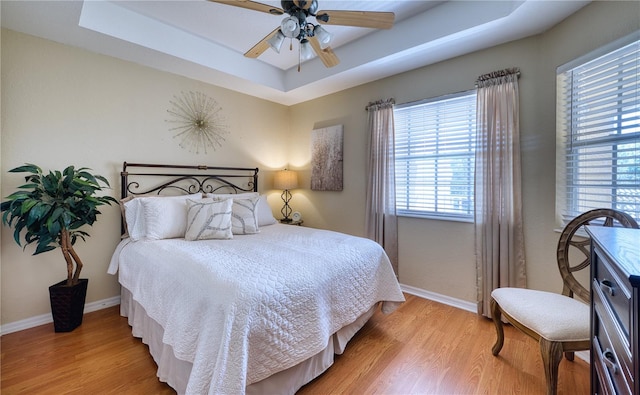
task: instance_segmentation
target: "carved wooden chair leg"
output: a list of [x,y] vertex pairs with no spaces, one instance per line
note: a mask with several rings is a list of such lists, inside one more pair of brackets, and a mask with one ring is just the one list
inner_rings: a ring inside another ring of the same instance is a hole
[[501,318],[501,311],[497,302],[492,297],[490,304],[492,319],[496,328],[497,338],[496,342],[492,349],[492,355],[497,356],[502,349],[504,342],[504,337],[503,324]]
[[539,342],[544,366],[547,385],[547,395],[556,395],[557,391],[558,371],[559,364],[562,359],[563,354],[561,342],[555,342],[542,338],[541,337]]
[[566,359],[570,361],[574,361],[574,357],[575,353],[573,352],[565,352],[564,355]]

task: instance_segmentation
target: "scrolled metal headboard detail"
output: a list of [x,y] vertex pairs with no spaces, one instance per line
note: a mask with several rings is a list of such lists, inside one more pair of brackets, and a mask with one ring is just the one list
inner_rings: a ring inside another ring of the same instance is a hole
[[[258,184],[258,168],[221,167],[198,165],[200,166],[157,164],[124,163],[121,175],[121,197],[155,194],[159,195],[176,191],[180,194],[190,194],[199,192],[208,193],[226,193],[257,192]],[[142,180],[146,181],[142,186]]]

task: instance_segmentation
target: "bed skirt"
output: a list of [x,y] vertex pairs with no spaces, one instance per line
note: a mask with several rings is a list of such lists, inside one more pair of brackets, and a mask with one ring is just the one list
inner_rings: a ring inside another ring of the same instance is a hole
[[[148,345],[150,353],[158,366],[157,375],[160,381],[165,382],[180,394],[185,394],[192,366],[190,362],[177,359],[174,355],[172,347],[162,342],[164,330],[156,321],[149,317],[143,307],[132,299],[132,295],[126,288],[122,287],[121,292],[121,305],[120,312],[122,316],[127,317],[134,337],[141,338],[142,342]],[[329,340],[326,348],[314,356],[286,370],[277,373],[259,382],[253,383],[246,387],[246,394],[263,394],[268,393],[293,394],[304,385],[320,375],[334,363],[334,354],[342,354],[348,342],[364,325],[375,312],[376,304],[368,311],[353,322],[336,332]]]

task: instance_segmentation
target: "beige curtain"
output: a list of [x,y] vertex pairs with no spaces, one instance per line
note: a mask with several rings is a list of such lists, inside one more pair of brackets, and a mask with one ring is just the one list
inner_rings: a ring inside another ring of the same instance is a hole
[[371,103],[367,106],[370,141],[368,164],[366,205],[366,236],[382,245],[390,260],[397,276],[398,273],[398,256],[397,223],[395,200],[395,161],[394,120],[393,111],[394,99]]
[[501,287],[526,287],[521,194],[521,170],[520,157],[518,69],[508,69],[481,76],[477,82],[477,140],[475,166],[475,246],[476,252],[478,313],[490,317],[489,301],[492,290]]

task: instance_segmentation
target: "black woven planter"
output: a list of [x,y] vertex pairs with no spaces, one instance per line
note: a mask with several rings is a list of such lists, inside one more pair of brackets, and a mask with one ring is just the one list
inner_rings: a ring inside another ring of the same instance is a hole
[[72,331],[82,323],[85,302],[88,283],[88,279],[79,279],[78,283],[72,287],[65,286],[66,280],[60,282],[49,287],[50,299],[55,332],[68,332]]

